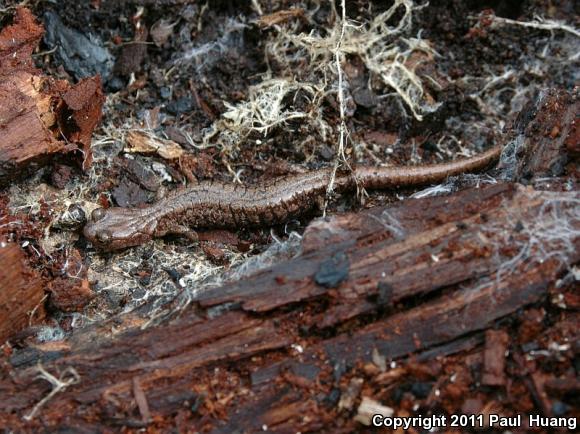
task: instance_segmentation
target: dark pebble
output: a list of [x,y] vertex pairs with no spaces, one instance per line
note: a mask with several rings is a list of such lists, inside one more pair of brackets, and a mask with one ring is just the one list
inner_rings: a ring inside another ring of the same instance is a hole
[[378,285],[378,291],[377,304],[382,305],[387,305],[391,303],[392,297],[394,291],[393,287],[389,283],[381,281]]
[[50,177],[50,181],[53,186],[59,189],[64,189],[66,185],[71,178],[73,174],[73,169],[69,166],[61,164],[56,164],[51,172]]
[[171,91],[169,87],[165,86],[163,87],[161,87],[159,91],[160,93],[160,97],[164,99],[169,99],[171,96]]
[[124,82],[121,78],[117,77],[113,77],[112,79],[107,82],[106,87],[107,91],[110,92],[114,93],[120,91],[125,87],[125,83]]
[[193,107],[193,102],[191,98],[187,97],[182,97],[167,104],[166,109],[169,113],[175,116],[185,112],[191,111]]
[[149,200],[149,193],[136,183],[124,177],[123,177],[118,186],[113,189],[112,196],[116,204],[122,207],[127,207],[136,206],[145,203]]
[[335,407],[339,400],[340,400],[341,394],[340,389],[336,388],[333,388],[329,394],[323,400],[326,405],[330,407]]
[[537,350],[539,349],[539,345],[537,341],[533,341],[521,345],[521,348],[523,352],[527,353],[531,351]]
[[552,403],[552,411],[554,416],[559,417],[557,416],[562,416],[569,412],[571,408],[570,407],[570,406],[558,400],[557,400]]
[[191,411],[192,413],[196,413],[198,411],[205,400],[205,397],[202,395],[198,395],[191,406]]
[[428,397],[430,393],[433,386],[433,384],[429,382],[416,382],[411,385],[411,389],[410,390],[412,394],[416,397],[420,399],[424,399]]
[[356,104],[361,107],[366,108],[372,108],[378,106],[378,100],[375,94],[367,86],[357,88],[353,92],[353,98]]
[[324,160],[329,161],[333,159],[335,155],[335,153],[333,149],[328,146],[324,145],[322,145],[319,149],[318,153]]
[[94,35],[86,35],[75,29],[65,26],[58,15],[52,11],[47,11],[44,15],[44,24],[46,31],[44,36],[44,40],[48,48],[55,50],[54,55],[57,60],[63,65],[66,70],[74,76],[77,80],[98,74],[105,80],[108,78],[113,67],[113,57],[100,39]]

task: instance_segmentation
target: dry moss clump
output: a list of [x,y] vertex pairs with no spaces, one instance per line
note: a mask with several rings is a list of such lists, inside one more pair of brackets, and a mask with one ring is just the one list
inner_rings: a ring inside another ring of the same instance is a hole
[[[285,20],[263,19],[263,22],[271,23],[264,46],[264,52],[269,69],[260,82],[249,88],[247,99],[237,104],[225,103],[226,110],[221,119],[212,126],[204,137],[205,143],[216,142],[222,146],[235,145],[253,133],[265,135],[274,127],[285,125],[290,120],[300,119],[307,123],[313,134],[325,140],[331,135],[336,138],[339,154],[342,153],[348,133],[342,130],[345,118],[349,115],[350,86],[343,70],[346,59],[355,57],[360,60],[370,75],[367,86],[381,98],[395,95],[404,103],[400,106],[420,121],[424,114],[436,110],[439,105],[425,92],[425,80],[435,83],[432,78],[418,75],[417,69],[422,62],[433,59],[435,54],[426,41],[421,40],[420,33],[412,37],[412,15],[419,7],[410,0],[396,0],[390,8],[362,24],[346,18],[344,1],[339,12],[331,2],[324,25],[314,17],[323,7],[318,1],[309,3]],[[338,121],[336,115],[325,112],[324,105],[331,97],[338,101],[340,114]]]

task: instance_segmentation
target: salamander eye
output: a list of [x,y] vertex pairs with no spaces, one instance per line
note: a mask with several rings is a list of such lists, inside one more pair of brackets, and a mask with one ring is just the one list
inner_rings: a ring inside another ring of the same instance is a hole
[[98,240],[99,241],[103,243],[108,243],[111,239],[112,237],[110,232],[106,230],[104,230],[96,233],[96,237]]
[[102,219],[105,215],[105,210],[102,208],[97,208],[92,211],[91,216],[92,221],[95,222]]

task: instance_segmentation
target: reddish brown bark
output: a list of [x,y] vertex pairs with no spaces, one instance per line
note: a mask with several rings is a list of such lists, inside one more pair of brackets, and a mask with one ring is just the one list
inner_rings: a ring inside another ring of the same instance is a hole
[[12,243],[8,243],[0,239],[0,344],[2,344],[11,336],[30,325],[33,313],[35,322],[41,320],[45,315],[43,303],[44,293],[42,282],[38,275],[27,266],[22,252],[19,246]]
[[42,36],[43,30],[28,10],[23,8],[18,8],[12,25],[5,28],[0,32],[0,186],[34,171],[40,166],[45,164],[58,154],[80,151],[84,169],[90,165],[92,158],[90,148],[91,134],[101,118],[101,108],[104,100],[99,77],[87,78],[73,86],[63,80],[56,80],[44,75],[34,67],[31,55]]
[[[143,330],[132,330],[115,338],[87,342],[85,333],[68,341],[68,346],[28,349],[11,358],[12,374],[0,380],[0,393],[7,398],[0,402],[0,413],[6,426],[21,426],[19,420],[52,389],[46,381],[36,379],[34,364],[38,359],[52,375],[73,368],[82,380],[56,395],[41,409],[43,423],[62,427],[69,423],[99,429],[115,424],[137,427],[196,403],[202,395],[208,400],[198,415],[189,414],[190,426],[219,428],[224,417],[230,423],[219,429],[226,433],[240,424],[254,430],[266,426],[305,432],[330,424],[331,410],[320,403],[318,396],[331,396],[334,384],[353,367],[373,364],[373,358],[400,359],[413,355],[422,358],[455,353],[482,342],[477,333],[490,327],[498,320],[542,299],[565,265],[557,260],[536,261],[531,257],[508,270],[499,268],[519,253],[512,248],[520,238],[514,219],[530,226],[555,195],[503,184],[463,191],[451,197],[404,201],[392,207],[343,216],[312,226],[305,238],[305,247],[317,240],[320,249],[307,251],[297,258],[200,295],[201,307],[227,303],[236,310],[215,317],[190,309],[172,323]],[[331,254],[342,251],[348,258],[348,277],[332,289],[316,284],[316,273]],[[559,193],[560,200],[577,200],[577,193]],[[427,300],[415,306],[407,302],[419,295]],[[296,343],[306,347],[296,354],[290,345]],[[333,371],[343,365],[339,378],[333,381]],[[229,396],[235,406],[222,403],[222,397]],[[570,261],[578,261],[578,249],[571,253]],[[397,236],[392,233],[392,222],[398,221]],[[335,331],[335,336],[323,333],[328,327]]]
[[506,359],[509,341],[509,337],[505,331],[488,330],[485,335],[486,337],[484,359],[484,371],[482,377],[482,383],[489,386],[504,386],[506,382],[505,367]]

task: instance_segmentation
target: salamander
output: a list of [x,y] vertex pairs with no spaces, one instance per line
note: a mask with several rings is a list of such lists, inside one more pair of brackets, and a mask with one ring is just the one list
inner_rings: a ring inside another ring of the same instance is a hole
[[[143,208],[128,208],[116,207],[94,209],[84,229],[84,236],[96,247],[103,250],[116,250],[138,245],[157,237],[162,237],[168,234],[179,234],[195,239],[195,229],[224,228],[232,229],[251,226],[266,226],[281,223],[315,208],[324,199],[333,171],[331,167],[306,173],[284,177],[252,186],[209,181],[172,191],[164,198],[153,204]],[[496,146],[478,155],[441,164],[395,167],[360,166],[347,173],[336,172],[333,186],[336,192],[347,192],[359,187],[367,189],[385,189],[403,186],[413,186],[443,181],[447,177],[482,169],[499,158],[502,146]]]

